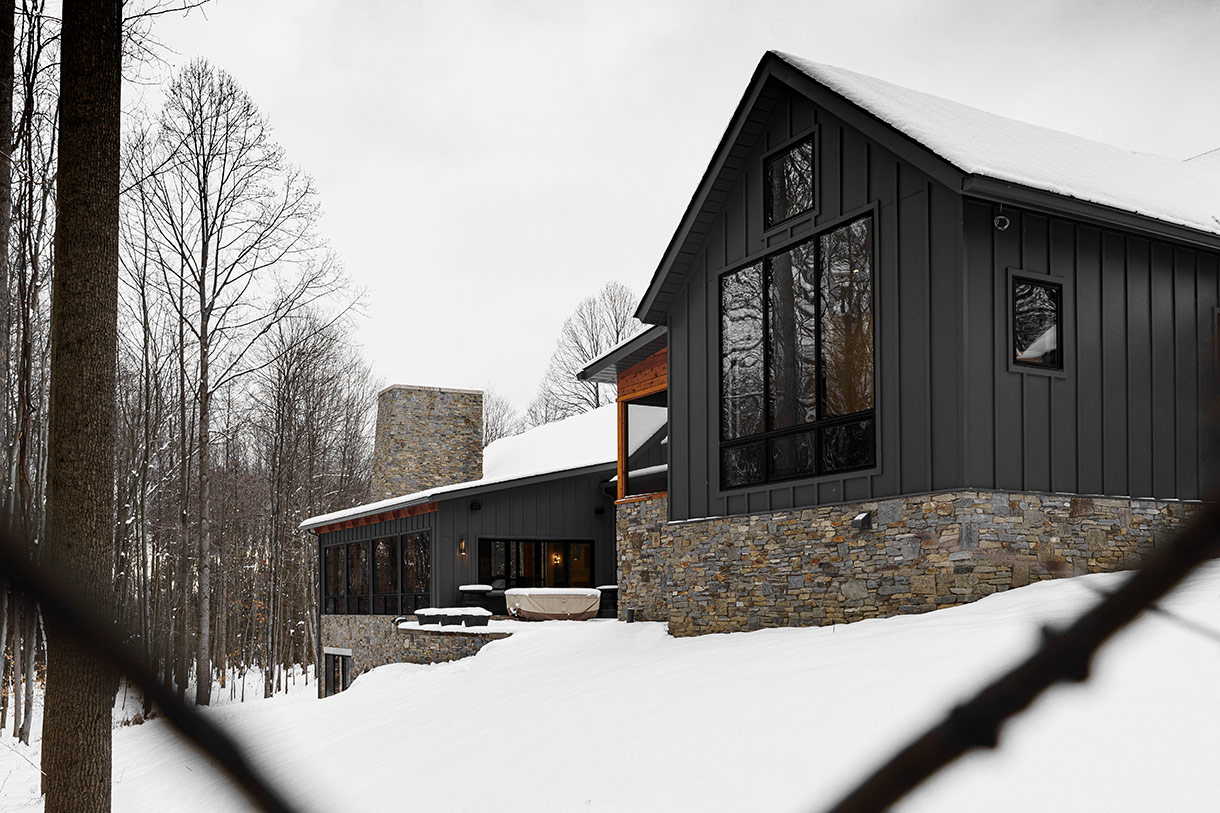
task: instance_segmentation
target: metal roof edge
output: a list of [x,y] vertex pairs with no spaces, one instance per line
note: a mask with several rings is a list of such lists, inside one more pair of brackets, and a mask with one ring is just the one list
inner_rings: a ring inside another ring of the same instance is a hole
[[[576,376],[577,380],[590,381],[598,380],[595,376],[635,353],[651,348],[649,355],[660,350],[662,346],[667,346],[667,327],[663,325],[654,325],[649,327],[589,362]],[[654,348],[650,346],[664,339],[662,345]],[[601,383],[616,383],[612,379]]]

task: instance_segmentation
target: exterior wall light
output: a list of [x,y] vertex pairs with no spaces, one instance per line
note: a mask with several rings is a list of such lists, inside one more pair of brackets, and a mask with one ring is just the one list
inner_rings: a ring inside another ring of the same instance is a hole
[[467,545],[466,538],[462,537],[459,541],[458,548],[459,554],[463,556],[467,555]]
[[858,530],[870,530],[872,527],[872,511],[865,511],[854,516],[851,522],[851,527]]

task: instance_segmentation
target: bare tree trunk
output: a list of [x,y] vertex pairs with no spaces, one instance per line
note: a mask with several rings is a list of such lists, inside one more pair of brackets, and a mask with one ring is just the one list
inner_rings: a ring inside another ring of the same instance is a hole
[[9,323],[8,315],[9,299],[9,238],[12,216],[12,136],[14,69],[14,19],[16,11],[15,0],[0,4],[0,423],[8,418],[8,355]]
[[17,738],[23,723],[23,700],[24,696],[21,685],[23,674],[22,660],[23,650],[21,635],[23,615],[22,609],[26,602],[23,597],[14,602],[13,614],[11,648],[12,652],[11,685],[11,697],[13,705],[13,737]]
[[[122,38],[122,0],[66,0],[63,5],[57,223],[52,308],[52,367],[49,408],[46,562],[83,597],[102,613],[110,612],[114,505],[115,370],[117,355],[117,295]],[[111,710],[117,685],[117,676],[63,625],[49,625],[46,701],[42,746],[46,813],[109,811],[111,796]]]
[[9,606],[9,592],[7,584],[0,584],[0,731],[4,730],[7,719],[8,703],[8,675],[9,661],[6,656]]
[[25,659],[25,688],[24,697],[25,717],[18,733],[18,739],[27,746],[30,742],[30,737],[33,716],[32,712],[34,700],[35,684],[35,666],[38,650],[38,632],[41,625],[38,619],[38,607],[32,603],[28,608],[29,612],[26,624],[25,644],[26,648]]
[[[179,604],[175,621],[176,688],[180,699],[184,699],[187,684],[189,680],[190,660],[188,641],[188,621],[190,614],[190,568],[188,515],[189,505],[189,461],[186,386],[186,344],[184,319],[178,319],[178,328],[179,462],[179,484],[178,529],[179,533],[178,570],[176,582]],[[178,299],[180,313],[184,298],[183,279],[179,276]]]
[[199,476],[199,515],[200,519],[199,542],[198,634],[196,656],[196,705],[207,706],[210,702],[211,676],[210,648],[211,644],[211,586],[210,551],[211,543],[210,520],[210,488],[211,476],[210,453],[210,426],[211,394],[208,389],[209,385],[206,324],[200,332],[199,430],[198,460]]

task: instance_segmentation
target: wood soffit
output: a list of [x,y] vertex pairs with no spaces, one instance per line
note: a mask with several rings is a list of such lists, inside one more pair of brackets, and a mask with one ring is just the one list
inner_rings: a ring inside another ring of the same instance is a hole
[[439,510],[439,502],[430,502],[412,506],[390,510],[340,521],[320,526],[309,530],[317,535],[388,521],[405,518],[422,514],[435,512]]
[[619,376],[629,369],[667,346],[667,330],[665,326],[653,326],[647,328],[632,339],[589,363],[586,367],[577,374],[578,379],[592,382],[610,384],[617,383]]
[[622,372],[618,376],[618,401],[623,402],[667,390],[667,348],[662,348],[648,357]]

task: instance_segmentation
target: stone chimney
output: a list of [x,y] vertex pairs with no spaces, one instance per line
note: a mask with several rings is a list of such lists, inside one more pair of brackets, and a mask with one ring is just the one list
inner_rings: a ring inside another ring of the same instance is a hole
[[479,479],[483,476],[482,409],[483,392],[479,391],[416,386],[394,385],[379,392],[372,476],[372,498],[379,500],[455,483]]

